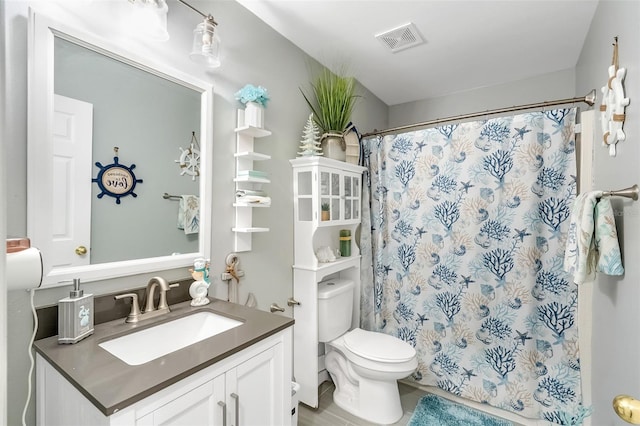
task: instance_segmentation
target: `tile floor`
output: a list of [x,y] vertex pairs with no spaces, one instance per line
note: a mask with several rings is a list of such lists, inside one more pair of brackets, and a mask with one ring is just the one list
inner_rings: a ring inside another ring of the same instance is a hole
[[[365,421],[346,412],[333,403],[332,398],[334,387],[333,383],[328,381],[321,384],[319,388],[319,406],[316,410],[300,403],[298,409],[298,426],[372,426],[376,424]],[[419,400],[428,391],[411,386],[399,381],[398,383],[404,415],[394,426],[407,425]],[[474,408],[484,411],[491,415],[512,421],[514,426],[539,426],[549,424],[541,420],[526,419],[512,413],[492,408],[482,404],[466,401],[465,405],[475,406]],[[453,396],[437,389],[430,388],[429,392],[446,398],[456,400]]]
[[[319,407],[314,410],[303,404],[299,404],[298,415],[298,426],[367,426],[376,424],[360,419],[348,413],[340,408],[332,402],[332,394],[335,386],[330,382],[324,382],[320,387]],[[405,425],[408,423],[420,397],[427,392],[399,382],[401,402],[404,412],[403,416],[395,425]]]

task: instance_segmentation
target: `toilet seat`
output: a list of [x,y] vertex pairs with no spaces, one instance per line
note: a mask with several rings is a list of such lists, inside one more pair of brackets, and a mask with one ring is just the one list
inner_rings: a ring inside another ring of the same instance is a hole
[[367,331],[356,327],[355,329],[345,334],[343,338],[345,348],[354,354],[366,359],[383,363],[403,363],[412,360],[416,355],[415,349],[409,344],[393,336],[377,332]]

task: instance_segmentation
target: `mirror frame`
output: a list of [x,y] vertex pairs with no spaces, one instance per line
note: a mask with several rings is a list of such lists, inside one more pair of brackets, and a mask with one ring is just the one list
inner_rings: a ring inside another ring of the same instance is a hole
[[[213,90],[212,85],[173,68],[125,50],[99,37],[76,29],[29,8],[28,58],[28,127],[27,150],[27,234],[32,244],[42,251],[43,272],[42,287],[66,286],[72,278],[79,278],[83,281],[93,281],[191,266],[195,258],[202,257],[209,259],[211,246],[212,178]],[[201,93],[200,141],[201,160],[199,181],[200,201],[200,216],[199,249],[197,253],[193,253],[120,261],[82,266],[53,268],[48,260],[48,254],[51,250],[52,223],[42,219],[42,212],[51,212],[53,204],[52,188],[45,186],[52,181],[41,178],[52,175],[52,152],[54,77],[54,37],[59,37],[127,64]]]

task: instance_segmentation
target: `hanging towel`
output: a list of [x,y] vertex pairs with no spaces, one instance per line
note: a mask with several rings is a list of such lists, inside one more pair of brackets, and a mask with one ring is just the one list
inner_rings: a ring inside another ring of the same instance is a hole
[[564,270],[573,274],[574,282],[580,284],[594,279],[595,270],[611,275],[621,275],[623,271],[617,235],[610,200],[606,198],[599,200],[602,195],[602,191],[593,191],[577,195],[570,217],[570,222],[564,260]]
[[624,275],[624,269],[622,263],[619,244],[612,206],[609,198],[603,198],[596,204],[595,213],[595,243],[598,254],[598,260],[596,270],[608,275]]
[[177,225],[178,229],[183,229],[185,234],[194,234],[199,232],[199,198],[194,195],[180,195],[180,202],[178,212],[178,218]]
[[586,281],[593,279],[595,270],[595,243],[593,239],[594,227],[594,214],[595,206],[602,193],[601,191],[593,191],[580,194],[575,199],[570,216],[570,223],[565,251],[564,266],[564,270],[573,274],[574,282],[580,284]]

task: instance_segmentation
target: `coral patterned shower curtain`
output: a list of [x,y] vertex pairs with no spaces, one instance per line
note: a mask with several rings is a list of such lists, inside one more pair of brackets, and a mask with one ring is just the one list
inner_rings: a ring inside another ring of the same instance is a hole
[[369,185],[365,181],[361,245],[364,265],[370,255],[371,266],[363,267],[362,328],[391,334],[415,346],[420,364],[412,379],[422,384],[432,385],[459,396],[515,412],[528,418],[540,418],[560,424],[574,423],[581,399],[577,323],[577,287],[562,268],[570,209],[576,193],[576,174],[574,129],[576,108],[538,112],[363,139]]

